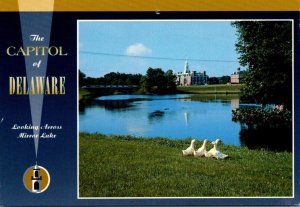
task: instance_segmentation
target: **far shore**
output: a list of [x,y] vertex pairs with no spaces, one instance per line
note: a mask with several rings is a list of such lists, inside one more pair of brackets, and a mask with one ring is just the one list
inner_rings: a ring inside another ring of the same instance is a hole
[[[230,95],[234,94],[239,95],[243,86],[242,84],[215,84],[217,85],[212,85],[182,86],[177,86],[176,92],[174,93],[179,94],[185,93],[196,94],[209,94]],[[125,94],[124,92],[116,90],[102,91],[95,89],[91,90],[93,89],[80,88],[79,91],[79,100],[83,99],[84,98],[90,98],[95,96],[102,95]],[[137,91],[135,91],[134,94],[144,94]]]

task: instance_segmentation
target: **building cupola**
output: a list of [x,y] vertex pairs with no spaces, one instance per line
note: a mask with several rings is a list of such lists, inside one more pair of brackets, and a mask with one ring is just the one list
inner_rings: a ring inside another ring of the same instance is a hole
[[187,59],[185,62],[183,74],[189,74],[190,72],[189,67]]

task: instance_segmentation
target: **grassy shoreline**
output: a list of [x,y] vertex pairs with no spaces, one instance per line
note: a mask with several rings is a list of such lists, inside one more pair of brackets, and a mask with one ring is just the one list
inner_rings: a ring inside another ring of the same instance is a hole
[[187,93],[206,94],[239,94],[243,85],[241,84],[217,84],[215,85],[208,85],[190,86],[178,86],[176,90],[182,93]]
[[[221,95],[237,95],[241,92],[240,91],[243,86],[242,84],[218,84],[214,85],[209,85],[189,86],[178,86],[176,90],[178,94],[183,93],[189,93],[197,94],[214,95],[212,94]],[[99,93],[95,93],[95,91],[90,90],[82,88],[80,88],[79,91],[79,100],[92,97],[96,95],[99,95]]]
[[[110,136],[99,134],[80,133],[79,144],[79,189],[80,197],[246,197],[263,197],[292,196],[292,153],[284,152],[273,152],[261,150],[252,150],[242,147],[220,145],[219,149],[231,157],[226,160],[217,160],[208,158],[182,157],[181,150],[188,147],[191,139],[177,140],[171,140],[164,138],[138,138],[130,136]],[[202,142],[200,139],[196,144],[197,148],[201,146]],[[213,145],[208,145],[209,150]]]
[[80,100],[86,98],[87,98],[93,95],[93,93],[92,92],[88,90],[83,88],[79,88],[79,95],[78,99]]

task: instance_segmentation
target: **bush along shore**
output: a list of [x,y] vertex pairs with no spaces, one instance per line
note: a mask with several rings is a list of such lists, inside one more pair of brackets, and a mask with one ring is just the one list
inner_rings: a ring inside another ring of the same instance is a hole
[[[288,152],[275,152],[263,150],[250,150],[245,147],[240,147],[223,145],[219,145],[219,150],[229,155],[229,158],[222,160],[217,160],[212,158],[198,157],[186,157],[182,156],[182,149],[186,149],[190,144],[191,139],[177,140],[172,140],[164,138],[138,138],[130,136],[110,136],[99,134],[80,133],[79,144],[79,189],[80,197],[289,197],[293,195],[292,191],[293,187],[292,179],[293,173],[292,153]],[[203,140],[197,140],[196,145],[196,149],[202,145]],[[208,144],[206,149],[210,149],[212,145]]]

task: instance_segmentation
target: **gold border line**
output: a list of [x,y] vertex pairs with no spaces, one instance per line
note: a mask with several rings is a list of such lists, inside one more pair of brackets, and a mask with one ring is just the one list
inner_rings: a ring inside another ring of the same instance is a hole
[[19,11],[31,11],[35,12],[44,11],[53,11],[54,4],[54,0],[18,0]]
[[144,11],[299,11],[300,5],[300,0],[55,0],[54,6],[54,10],[50,10],[46,7],[41,6],[39,2],[43,2],[43,0],[21,0],[24,1],[30,1],[29,6],[19,11],[18,0],[0,0],[0,12],[36,11],[43,11],[72,12],[70,11],[79,12],[90,12],[94,11],[102,12],[117,11],[115,12],[138,11],[146,12]]

